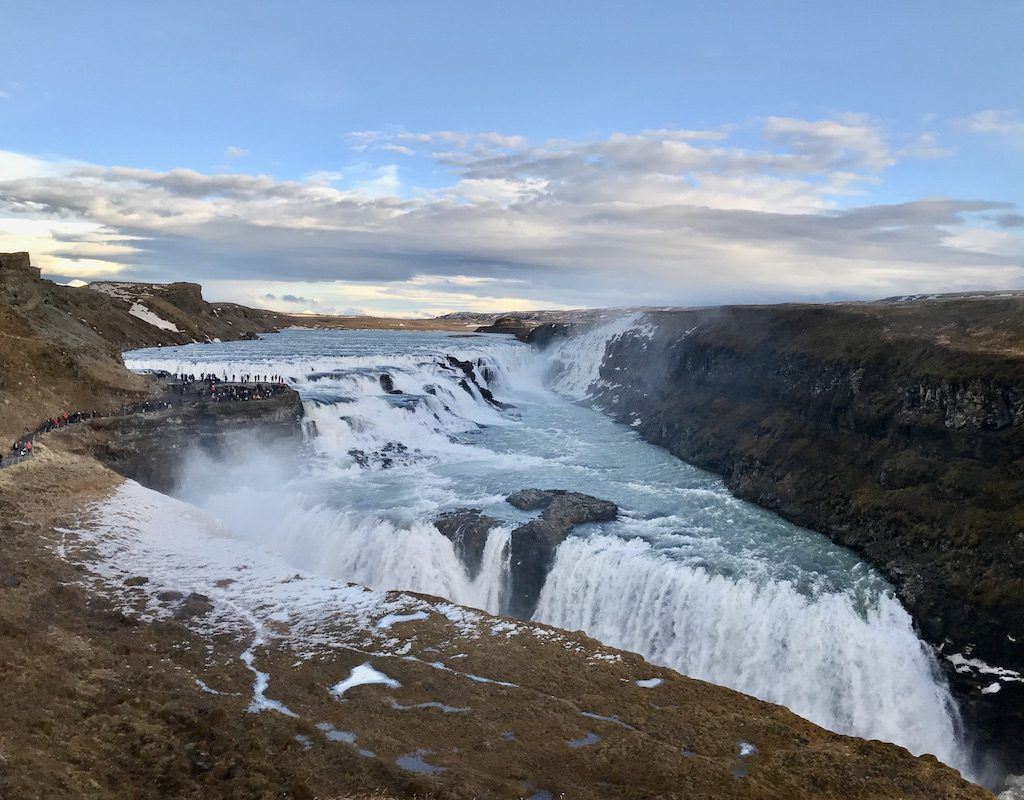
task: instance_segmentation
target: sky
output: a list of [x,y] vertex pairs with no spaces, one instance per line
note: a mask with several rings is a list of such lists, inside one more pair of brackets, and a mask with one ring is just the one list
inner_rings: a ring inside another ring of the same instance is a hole
[[0,251],[29,250],[46,276],[62,282],[102,280],[199,281],[206,297],[295,312],[433,315],[452,311],[868,299],[900,294],[1024,287],[1024,1],[698,2],[388,2],[118,2],[0,2]]

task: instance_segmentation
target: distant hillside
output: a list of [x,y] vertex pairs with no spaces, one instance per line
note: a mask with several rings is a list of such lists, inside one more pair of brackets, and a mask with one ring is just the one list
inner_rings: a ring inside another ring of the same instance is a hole
[[142,326],[135,325],[129,333],[126,344],[131,347],[159,344],[179,344],[201,341],[246,339],[293,324],[291,316],[271,311],[251,308],[231,303],[209,303],[203,299],[199,284],[181,282],[164,284],[117,282],[94,282],[85,288],[110,298],[113,307],[141,322]]
[[292,322],[286,316],[225,303],[206,303],[197,284],[129,284],[103,283],[77,289],[42,279],[27,253],[0,253],[0,432],[0,444],[36,426],[42,418],[82,410],[101,410],[133,402],[153,392],[148,381],[123,369],[122,350],[155,345],[248,338]]

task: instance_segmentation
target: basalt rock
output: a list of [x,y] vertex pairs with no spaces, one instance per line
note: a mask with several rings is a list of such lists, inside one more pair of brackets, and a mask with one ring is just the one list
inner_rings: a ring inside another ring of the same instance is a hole
[[403,394],[402,390],[396,389],[394,381],[391,375],[384,373],[379,376],[378,380],[382,390],[389,394]]
[[524,511],[542,510],[540,516],[517,528],[511,535],[509,605],[509,614],[523,618],[530,618],[535,610],[540,593],[552,564],[556,549],[576,525],[591,522],[611,521],[617,517],[618,508],[614,503],[576,492],[561,490],[525,489],[508,496],[507,501],[513,506]]
[[169,493],[178,485],[181,469],[190,454],[201,453],[217,458],[228,456],[254,444],[272,447],[280,445],[282,452],[298,453],[302,443],[302,403],[297,393],[290,389],[263,400],[214,402],[207,400],[176,405],[164,410],[93,419],[57,434],[68,439],[70,449],[88,453],[120,474],[158,491]]
[[536,324],[519,317],[503,316],[497,318],[493,323],[475,328],[477,333],[492,333],[512,335],[521,341],[525,341],[527,337]]
[[459,386],[470,395],[474,395],[474,389],[487,402],[495,407],[504,409],[512,406],[496,399],[492,391],[482,384],[476,375],[476,367],[479,366],[485,381],[489,381],[492,377],[490,368],[482,365],[475,365],[470,361],[461,360],[451,355],[447,355],[441,366],[464,373],[464,377],[459,379]]
[[491,530],[500,524],[498,520],[473,509],[461,509],[441,515],[434,523],[440,533],[451,541],[460,560],[466,567],[471,579],[479,574],[486,542]]

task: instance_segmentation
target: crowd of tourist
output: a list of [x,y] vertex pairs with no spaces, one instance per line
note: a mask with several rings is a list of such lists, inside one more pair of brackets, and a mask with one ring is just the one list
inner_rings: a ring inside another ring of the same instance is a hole
[[285,385],[285,379],[282,375],[259,374],[254,375],[249,373],[239,374],[233,373],[229,376],[226,372],[219,375],[212,373],[201,373],[198,377],[194,374],[188,373],[165,373],[171,380],[183,383],[209,382],[230,383],[260,383],[280,385]]
[[281,394],[288,389],[283,376],[264,374],[255,375],[249,374],[223,374],[201,373],[198,377],[193,374],[170,373],[166,376],[170,382],[172,390],[180,394],[196,393],[200,398],[207,398],[216,402],[260,400]]

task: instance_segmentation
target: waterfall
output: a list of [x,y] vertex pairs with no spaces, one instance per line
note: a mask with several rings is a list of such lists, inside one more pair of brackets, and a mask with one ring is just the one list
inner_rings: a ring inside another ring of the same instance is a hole
[[[509,527],[498,527],[489,532],[478,576],[471,579],[450,542],[431,523],[419,522],[403,525],[375,514],[321,507],[291,509],[288,513],[280,514],[281,504],[295,501],[285,494],[245,488],[196,499],[206,512],[228,523],[236,536],[280,553],[297,568],[379,589],[403,589],[447,598],[457,603],[496,613],[501,609],[502,596],[508,582]],[[275,519],[272,525],[265,524],[267,519]]]
[[916,754],[929,753],[954,766],[964,767],[955,707],[926,646],[915,635],[909,615],[892,595],[882,594],[865,615],[859,612],[850,593],[825,593],[815,597],[804,596],[786,582],[757,582],[714,575],[659,554],[644,540],[595,536],[568,539],[561,545],[541,595],[534,619],[570,630],[581,630],[608,644],[642,654],[652,662],[783,705],[832,731],[900,743]]
[[642,330],[642,314],[627,314],[587,329],[557,343],[547,354],[548,362],[547,377],[550,384],[557,392],[577,400],[582,400],[587,396],[589,388],[599,379],[600,368],[603,361],[607,344],[628,332]]
[[[598,448],[579,447],[607,421],[542,387],[541,375],[561,395],[582,401],[599,375],[607,342],[624,334],[651,335],[642,314],[609,320],[538,355],[508,338],[457,339],[419,334],[289,331],[264,340],[144,351],[126,356],[131,367],[192,372],[285,374],[304,399],[314,455],[297,475],[281,469],[278,456],[239,456],[238,463],[192,464],[180,495],[222,520],[238,537],[277,551],[298,567],[378,588],[416,590],[500,614],[508,581],[509,533],[521,521],[502,498],[540,479],[628,503],[631,512],[603,534],[574,535],[560,545],[534,618],[559,627],[578,630],[686,674],[776,702],[833,731],[897,742],[916,753],[928,752],[964,771],[956,709],[928,648],[916,637],[910,618],[877,575],[870,590],[860,593],[849,573],[856,557],[805,531],[807,548],[794,551],[792,525],[781,530],[707,478],[693,491],[695,469],[679,462],[646,470],[664,456],[626,429],[606,423]],[[441,512],[463,507],[481,508],[502,520],[486,541],[481,572],[471,580],[450,542],[429,522]],[[769,538],[768,546],[730,561],[722,542],[739,541],[735,518]],[[444,357],[450,355],[473,364],[476,382],[517,407],[510,411],[489,403]],[[690,557],[682,560],[639,535],[685,540]],[[401,394],[389,394],[379,382],[385,372]],[[622,478],[622,463],[638,465]]]

